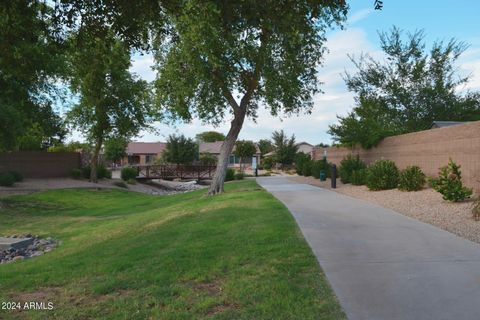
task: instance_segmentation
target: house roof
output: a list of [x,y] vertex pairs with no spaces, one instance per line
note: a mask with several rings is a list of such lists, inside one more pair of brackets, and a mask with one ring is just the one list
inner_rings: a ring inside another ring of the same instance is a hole
[[433,121],[431,128],[439,128],[451,126],[464,124],[468,122],[452,121]]
[[[203,153],[220,154],[221,147],[223,143],[223,141],[217,141],[215,142],[203,142],[199,144],[199,153]],[[260,154],[260,152],[259,148],[257,144],[255,144],[256,150],[256,154]],[[235,146],[234,145],[233,151],[235,150]]]
[[303,141],[301,142],[300,142],[296,144],[297,146],[302,145],[307,145],[313,147],[315,146],[311,144]]
[[162,153],[165,149],[166,147],[166,143],[162,142],[129,142],[127,148],[127,154],[158,154]]

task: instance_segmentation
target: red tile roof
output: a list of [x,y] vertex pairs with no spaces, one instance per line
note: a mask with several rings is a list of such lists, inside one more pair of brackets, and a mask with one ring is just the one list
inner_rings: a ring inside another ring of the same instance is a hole
[[127,150],[127,154],[158,154],[162,153],[165,149],[166,147],[166,143],[162,142],[130,142],[128,145]]
[[[217,141],[215,142],[204,142],[199,144],[199,153],[203,153],[220,154],[220,150],[223,143],[223,141]],[[257,144],[255,144],[256,150],[256,154],[260,154],[260,151]],[[232,149],[235,150],[235,147]]]

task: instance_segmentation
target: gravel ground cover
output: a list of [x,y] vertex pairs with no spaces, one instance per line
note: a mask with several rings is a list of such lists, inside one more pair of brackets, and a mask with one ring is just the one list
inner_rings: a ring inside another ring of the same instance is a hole
[[[471,211],[473,203],[471,200],[462,202],[454,203],[443,200],[441,194],[430,188],[415,192],[405,192],[397,189],[380,191],[371,191],[365,186],[354,186],[350,184],[343,184],[337,179],[337,187],[334,191],[350,196],[377,204],[384,207],[392,209],[402,214],[430,224],[475,242],[480,243],[480,221],[475,221]],[[331,189],[329,180],[323,182],[317,179],[310,177],[297,176],[288,178],[294,181],[301,183],[307,183],[319,187]]]
[[[60,189],[83,188],[106,189],[115,189],[126,190],[115,185],[115,182],[122,181],[119,179],[103,179],[96,183],[92,183],[86,180],[82,180],[69,178],[52,178],[50,179],[25,179],[24,181],[15,183],[14,187],[0,187],[0,198],[13,195],[19,195],[42,191]],[[154,180],[156,181],[148,184],[142,183],[138,183],[133,185],[127,184],[128,190],[153,195],[164,195],[173,194],[195,190],[203,187],[191,182],[173,182],[169,184],[160,180]]]

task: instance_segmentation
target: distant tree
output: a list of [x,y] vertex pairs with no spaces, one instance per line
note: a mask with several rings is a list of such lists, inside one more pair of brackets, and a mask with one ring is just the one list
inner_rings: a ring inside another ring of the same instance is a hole
[[198,159],[198,145],[192,138],[187,138],[183,135],[170,135],[167,141],[166,148],[163,154],[164,160],[169,163],[180,164],[191,164],[194,160]]
[[407,39],[403,39],[403,32],[395,27],[389,32],[380,34],[381,46],[386,56],[382,61],[378,61],[368,55],[363,55],[357,60],[350,56],[358,71],[354,74],[345,73],[345,80],[349,90],[356,94],[356,107],[346,116],[338,118],[340,123],[330,126],[329,132],[335,141],[344,145],[352,146],[358,143],[367,149],[375,146],[381,139],[388,136],[429,129],[434,120],[467,121],[480,120],[480,94],[475,92],[459,93],[457,89],[468,82],[468,77],[462,77],[456,73],[455,63],[466,48],[465,44],[452,39],[447,43],[435,42],[430,52],[425,52],[424,32],[420,31],[407,35]]
[[224,141],[225,139],[225,135],[219,132],[213,131],[205,131],[207,132],[203,132],[196,135],[196,140],[200,142],[209,142]]
[[240,158],[240,169],[243,173],[244,169],[242,165],[243,161],[247,158],[252,158],[253,156],[256,152],[256,147],[254,143],[254,142],[246,140],[238,140],[235,144],[235,146],[234,155]]
[[91,162],[91,172],[90,181],[97,182],[97,169],[100,151],[105,140],[114,137],[128,137],[136,135],[142,129],[147,129],[148,125],[150,101],[147,89],[147,83],[129,72],[131,64],[129,49],[106,29],[101,38],[80,33],[73,41],[70,61],[71,79],[71,90],[81,96],[79,101],[68,114],[68,119],[71,125],[84,133],[94,146]]
[[320,143],[315,146],[318,148],[326,148],[330,147],[330,145],[325,143]]
[[158,37],[155,42],[157,49],[155,57],[159,75],[155,83],[158,94],[158,104],[171,118],[189,121],[196,117],[207,123],[219,124],[231,115],[230,128],[221,149],[216,172],[209,190],[211,195],[223,192],[223,185],[229,158],[246,117],[254,119],[258,116],[257,110],[260,105],[266,106],[272,115],[288,115],[310,111],[313,105],[312,96],[319,91],[318,70],[325,52],[326,31],[332,26],[343,23],[348,7],[345,1],[218,1],[193,0],[185,2],[164,2],[165,12],[172,24],[171,33],[164,37]]
[[115,163],[119,161],[126,156],[126,151],[128,144],[128,140],[124,138],[120,137],[112,137],[105,141],[105,158]]
[[262,156],[274,150],[274,147],[270,139],[262,139],[258,141],[258,146],[260,150]]
[[295,139],[295,135],[291,135],[290,140],[286,135],[283,130],[278,131],[274,131],[272,135],[272,139],[274,144],[275,150],[275,156],[274,158],[276,162],[282,165],[282,167],[286,165],[290,165],[294,162],[296,154],[298,150]]
[[67,144],[60,143],[55,145],[48,148],[48,152],[75,152],[79,150],[91,150],[91,146],[87,143],[84,143],[76,141],[72,141]]
[[215,165],[217,162],[217,158],[216,156],[212,154],[207,152],[208,153],[204,153],[200,154],[199,159],[203,166],[204,165]]

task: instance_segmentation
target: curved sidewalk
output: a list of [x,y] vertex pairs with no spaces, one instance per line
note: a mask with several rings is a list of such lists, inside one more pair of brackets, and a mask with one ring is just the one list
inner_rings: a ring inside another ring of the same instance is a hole
[[450,233],[379,206],[331,191],[304,184],[296,183],[281,177],[257,178],[258,183],[285,204],[294,216],[301,230],[317,258],[349,319],[387,320],[400,319],[431,320],[450,319],[463,320],[480,319],[480,245],[458,237]]

